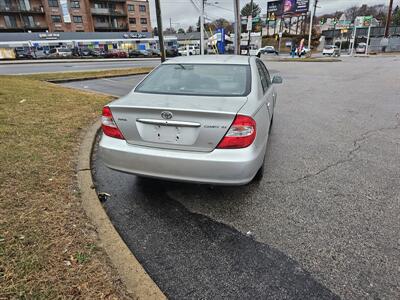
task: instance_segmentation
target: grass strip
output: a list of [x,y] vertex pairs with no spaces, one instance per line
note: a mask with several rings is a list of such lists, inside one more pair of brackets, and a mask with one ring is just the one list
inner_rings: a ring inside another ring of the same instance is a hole
[[24,76],[0,76],[0,239],[0,299],[18,298],[25,299],[120,299],[128,297],[114,270],[110,267],[106,254],[96,246],[97,240],[95,230],[86,217],[81,206],[79,193],[76,186],[76,157],[82,130],[97,119],[104,104],[110,101],[112,97],[62,87],[41,80],[69,78],[80,78],[87,75],[96,78],[105,73],[129,75],[143,72],[144,68],[93,72],[44,74]]
[[140,74],[144,74],[149,72],[154,68],[148,67],[142,67],[140,68],[133,68],[113,69],[92,71],[76,72],[68,72],[46,73],[41,73],[29,75],[23,75],[24,78],[28,79],[46,81],[68,80],[89,79],[94,79],[111,77],[126,76]]

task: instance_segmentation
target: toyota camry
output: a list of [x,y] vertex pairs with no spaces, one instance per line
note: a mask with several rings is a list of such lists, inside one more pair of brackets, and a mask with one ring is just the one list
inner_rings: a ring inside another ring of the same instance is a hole
[[175,58],[161,64],[150,73],[127,95],[105,106],[102,113],[102,136],[99,146],[101,158],[109,168],[142,176],[171,180],[224,185],[240,185],[248,183],[255,178],[261,178],[263,174],[267,142],[274,115],[277,93],[274,85],[283,81],[278,75],[271,78],[268,69],[259,58],[252,56],[213,56],[192,56]]

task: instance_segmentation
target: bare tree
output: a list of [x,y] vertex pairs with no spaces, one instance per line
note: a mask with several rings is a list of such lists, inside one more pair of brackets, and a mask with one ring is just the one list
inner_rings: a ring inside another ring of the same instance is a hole
[[358,15],[359,7],[357,6],[353,6],[349,8],[345,11],[347,19],[352,21],[353,23],[355,19]]

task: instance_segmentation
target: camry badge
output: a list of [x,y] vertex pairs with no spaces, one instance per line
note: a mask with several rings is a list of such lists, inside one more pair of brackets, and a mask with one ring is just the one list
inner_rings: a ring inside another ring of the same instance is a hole
[[161,112],[161,117],[166,120],[168,120],[172,118],[173,116],[174,115],[170,112],[168,111],[165,111]]

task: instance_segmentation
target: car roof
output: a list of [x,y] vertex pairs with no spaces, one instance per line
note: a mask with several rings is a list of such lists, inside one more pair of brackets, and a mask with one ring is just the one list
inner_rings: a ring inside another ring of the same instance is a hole
[[197,64],[230,64],[245,65],[249,65],[249,60],[250,62],[249,56],[231,55],[192,55],[190,56],[184,56],[176,57],[168,60],[163,64],[174,64],[178,63]]

